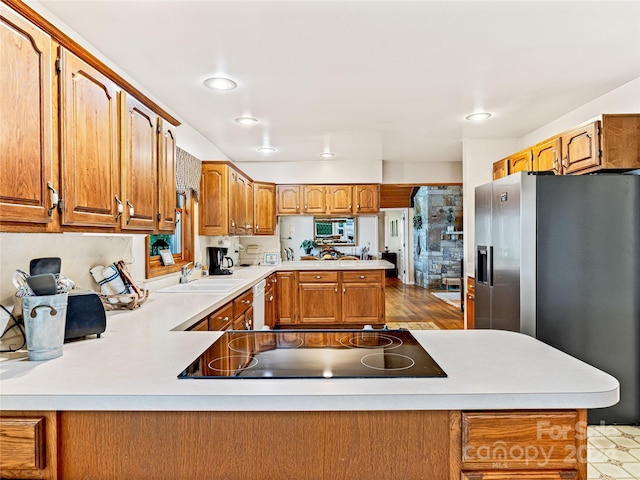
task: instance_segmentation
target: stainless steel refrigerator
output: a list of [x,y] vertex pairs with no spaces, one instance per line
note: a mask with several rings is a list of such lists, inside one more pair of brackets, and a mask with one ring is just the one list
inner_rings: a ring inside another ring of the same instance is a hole
[[533,175],[521,172],[478,187],[475,191],[475,273],[476,277],[475,328],[503,329],[525,333],[613,375],[621,383],[621,401],[614,407],[589,410],[589,423],[640,424],[640,175],[606,174],[578,176]]

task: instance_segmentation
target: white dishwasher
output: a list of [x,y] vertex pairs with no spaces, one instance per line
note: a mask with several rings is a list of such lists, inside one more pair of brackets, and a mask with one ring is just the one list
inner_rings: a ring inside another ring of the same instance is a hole
[[259,282],[253,287],[253,326],[254,330],[260,330],[264,327],[265,313],[265,292],[266,280],[264,279]]

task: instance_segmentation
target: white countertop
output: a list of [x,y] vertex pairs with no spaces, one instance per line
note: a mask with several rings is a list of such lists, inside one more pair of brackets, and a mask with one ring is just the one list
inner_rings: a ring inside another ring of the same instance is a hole
[[447,378],[290,379],[178,379],[177,375],[220,336],[221,332],[171,331],[177,327],[184,328],[211,312],[273,271],[295,269],[301,264],[329,263],[334,270],[342,263],[349,263],[351,268],[364,268],[355,261],[310,262],[285,262],[280,265],[243,268],[234,273],[234,278],[247,278],[246,284],[227,294],[198,294],[154,293],[140,309],[108,313],[106,332],[100,337],[65,344],[63,357],[42,362],[33,362],[23,358],[0,361],[0,405],[3,410],[144,410],[159,411],[182,410],[249,411],[495,409],[599,408],[617,403],[619,396],[619,384],[613,377],[525,335],[508,332],[483,330],[459,331],[412,331],[414,336],[448,374]]

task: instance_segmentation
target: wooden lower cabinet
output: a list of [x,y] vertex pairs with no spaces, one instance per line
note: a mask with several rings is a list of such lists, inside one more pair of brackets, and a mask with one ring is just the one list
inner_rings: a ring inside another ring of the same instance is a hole
[[494,471],[482,472],[462,472],[461,477],[462,480],[578,480],[578,473],[574,470],[556,470],[554,471],[539,472],[533,471],[511,472],[498,472]]
[[276,297],[277,301],[276,305],[277,317],[277,321],[278,325],[293,325],[297,323],[297,289],[298,287],[297,272],[293,271],[282,271],[276,273]]
[[30,479],[111,479],[118,478],[174,480],[201,478],[233,480],[257,480],[283,478],[294,480],[398,480],[586,480],[586,410],[528,411],[382,411],[233,412],[125,411],[3,412],[0,421],[0,477]]
[[304,326],[309,327],[325,327],[329,326],[361,328],[368,324],[380,326],[385,323],[384,271],[379,270],[322,271],[305,271],[297,272],[297,279],[293,278],[289,272],[278,272],[277,291],[279,295],[277,305],[278,311],[277,326],[294,327]]
[[466,316],[466,329],[475,329],[475,278],[468,276],[467,279],[466,308],[465,306]]
[[54,480],[58,478],[58,439],[57,432],[59,416],[57,412],[41,412],[35,411],[13,412],[2,411],[0,415],[0,477],[4,479],[31,479]]
[[[560,410],[558,411],[477,411],[460,413],[460,462],[463,480],[498,480],[502,479],[539,480],[572,478],[586,480],[587,438],[586,410]],[[454,420],[454,430],[458,429]]]

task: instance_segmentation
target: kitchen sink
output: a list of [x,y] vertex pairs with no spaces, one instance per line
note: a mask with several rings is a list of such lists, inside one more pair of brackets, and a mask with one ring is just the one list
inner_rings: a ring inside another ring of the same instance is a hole
[[197,280],[184,284],[180,284],[174,285],[158,290],[158,293],[224,293],[232,290],[248,282],[248,279],[226,279],[205,279]]

